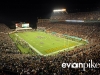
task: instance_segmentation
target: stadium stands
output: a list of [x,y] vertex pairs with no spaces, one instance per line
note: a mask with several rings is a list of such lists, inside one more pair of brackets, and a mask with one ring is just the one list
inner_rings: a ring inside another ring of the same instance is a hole
[[[99,11],[96,11],[92,12],[85,12],[71,13],[67,14],[67,13],[63,15],[63,12],[62,14],[60,13],[54,13],[51,17],[49,21],[50,22],[45,23],[47,22],[42,21],[37,23],[37,26],[40,27],[46,27],[47,31],[49,28],[49,31],[54,32],[60,33],[61,34],[65,34],[73,36],[76,36],[84,39],[89,41],[89,44],[88,45],[81,48],[80,48],[67,52],[67,55],[73,56],[75,53],[76,57],[75,55],[75,60],[73,61],[76,61],[78,59],[78,61],[83,62],[83,61],[87,61],[88,58],[88,60],[90,59],[94,59],[99,62],[100,62],[97,58],[96,60],[96,56],[95,56],[96,54],[99,59],[99,55],[98,54],[100,51],[99,46],[100,48],[100,27],[99,23],[100,25],[99,17],[100,13]],[[64,20],[81,20],[85,21],[82,23],[78,22],[80,23],[76,22],[78,23],[72,22],[67,22]],[[78,58],[80,57],[81,55],[81,57],[79,60]],[[93,52],[97,51],[96,52],[96,53]],[[87,55],[86,56],[86,57],[83,56]],[[95,71],[96,73],[98,72],[96,71]],[[94,57],[91,56],[93,56],[94,54]],[[90,75],[93,73],[89,74]],[[42,20],[44,20],[43,18]],[[63,19],[63,23],[62,21]],[[97,46],[98,44],[98,48]],[[84,72],[83,74],[85,74]],[[69,73],[68,75],[70,75]]]
[[[78,47],[80,48],[74,48],[76,49],[66,52],[67,51],[61,52],[59,54],[51,56],[47,56],[47,57],[39,55],[35,55],[21,54],[17,48],[15,44],[11,39],[8,34],[8,33],[12,31],[5,25],[4,24],[0,24],[0,75],[99,75],[100,73],[100,65],[98,66],[99,68],[90,68],[92,69],[86,68],[86,71],[83,71],[82,68],[75,69],[69,68],[62,68],[61,65],[64,62],[74,63],[75,62],[88,62],[88,60],[92,59],[95,64],[96,62],[100,63],[100,28],[99,23],[61,23],[52,23],[47,20],[47,22],[42,22],[42,21],[37,23],[37,26],[40,27],[45,27],[46,29],[46,30],[55,32],[63,34],[66,34],[83,38],[83,39],[87,39],[89,42],[89,44],[84,46]],[[86,19],[90,20],[91,18],[89,17],[93,17],[93,19],[97,20],[98,16],[96,15],[100,15],[99,12],[88,12],[84,14],[87,16],[85,16],[81,15],[85,13],[76,13],[66,15],[66,19],[83,19],[86,17]],[[88,18],[87,15],[90,14],[90,15]]]

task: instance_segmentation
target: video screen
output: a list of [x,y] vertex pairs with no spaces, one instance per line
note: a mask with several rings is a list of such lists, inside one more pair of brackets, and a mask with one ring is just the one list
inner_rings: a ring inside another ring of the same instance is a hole
[[22,28],[28,28],[29,27],[29,23],[24,23],[26,24],[22,24]]

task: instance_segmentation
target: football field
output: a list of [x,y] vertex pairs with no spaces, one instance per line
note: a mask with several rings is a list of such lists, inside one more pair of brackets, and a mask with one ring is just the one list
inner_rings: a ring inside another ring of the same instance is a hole
[[[60,51],[69,50],[73,49],[75,46],[79,46],[85,44],[81,42],[74,41],[67,39],[59,37],[56,36],[49,33],[42,32],[38,31],[33,31],[35,32],[22,32],[10,34],[11,35],[15,36],[11,38],[14,38],[19,37],[20,39],[25,41],[25,42],[29,44],[29,46],[39,54],[42,55],[48,55],[52,54],[57,53]],[[24,52],[28,52],[29,51],[26,51],[30,49],[22,49],[22,53],[23,51],[24,50]]]

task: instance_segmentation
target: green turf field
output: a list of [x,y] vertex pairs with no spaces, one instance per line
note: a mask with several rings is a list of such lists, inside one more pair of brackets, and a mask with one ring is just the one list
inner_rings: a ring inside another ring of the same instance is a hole
[[[78,46],[84,44],[83,42],[72,41],[72,40],[67,39],[55,36],[56,35],[52,35],[48,33],[37,31],[33,31],[35,32],[23,32],[10,34],[11,38],[16,39],[16,37],[18,37],[28,43],[31,48],[32,48],[38,53],[42,55],[46,55],[56,53],[60,51],[67,50],[71,50],[69,49],[76,47],[74,46]],[[27,48],[25,49],[20,48],[21,50],[21,52],[30,53],[32,52],[28,49]]]

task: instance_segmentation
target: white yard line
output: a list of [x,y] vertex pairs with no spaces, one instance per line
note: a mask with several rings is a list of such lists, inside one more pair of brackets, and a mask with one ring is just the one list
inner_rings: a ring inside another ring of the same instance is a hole
[[[35,48],[23,39],[26,43],[28,43],[30,47],[38,53],[38,54],[43,55],[42,53],[41,53]],[[22,39],[19,35],[15,34],[15,35],[20,37]]]

